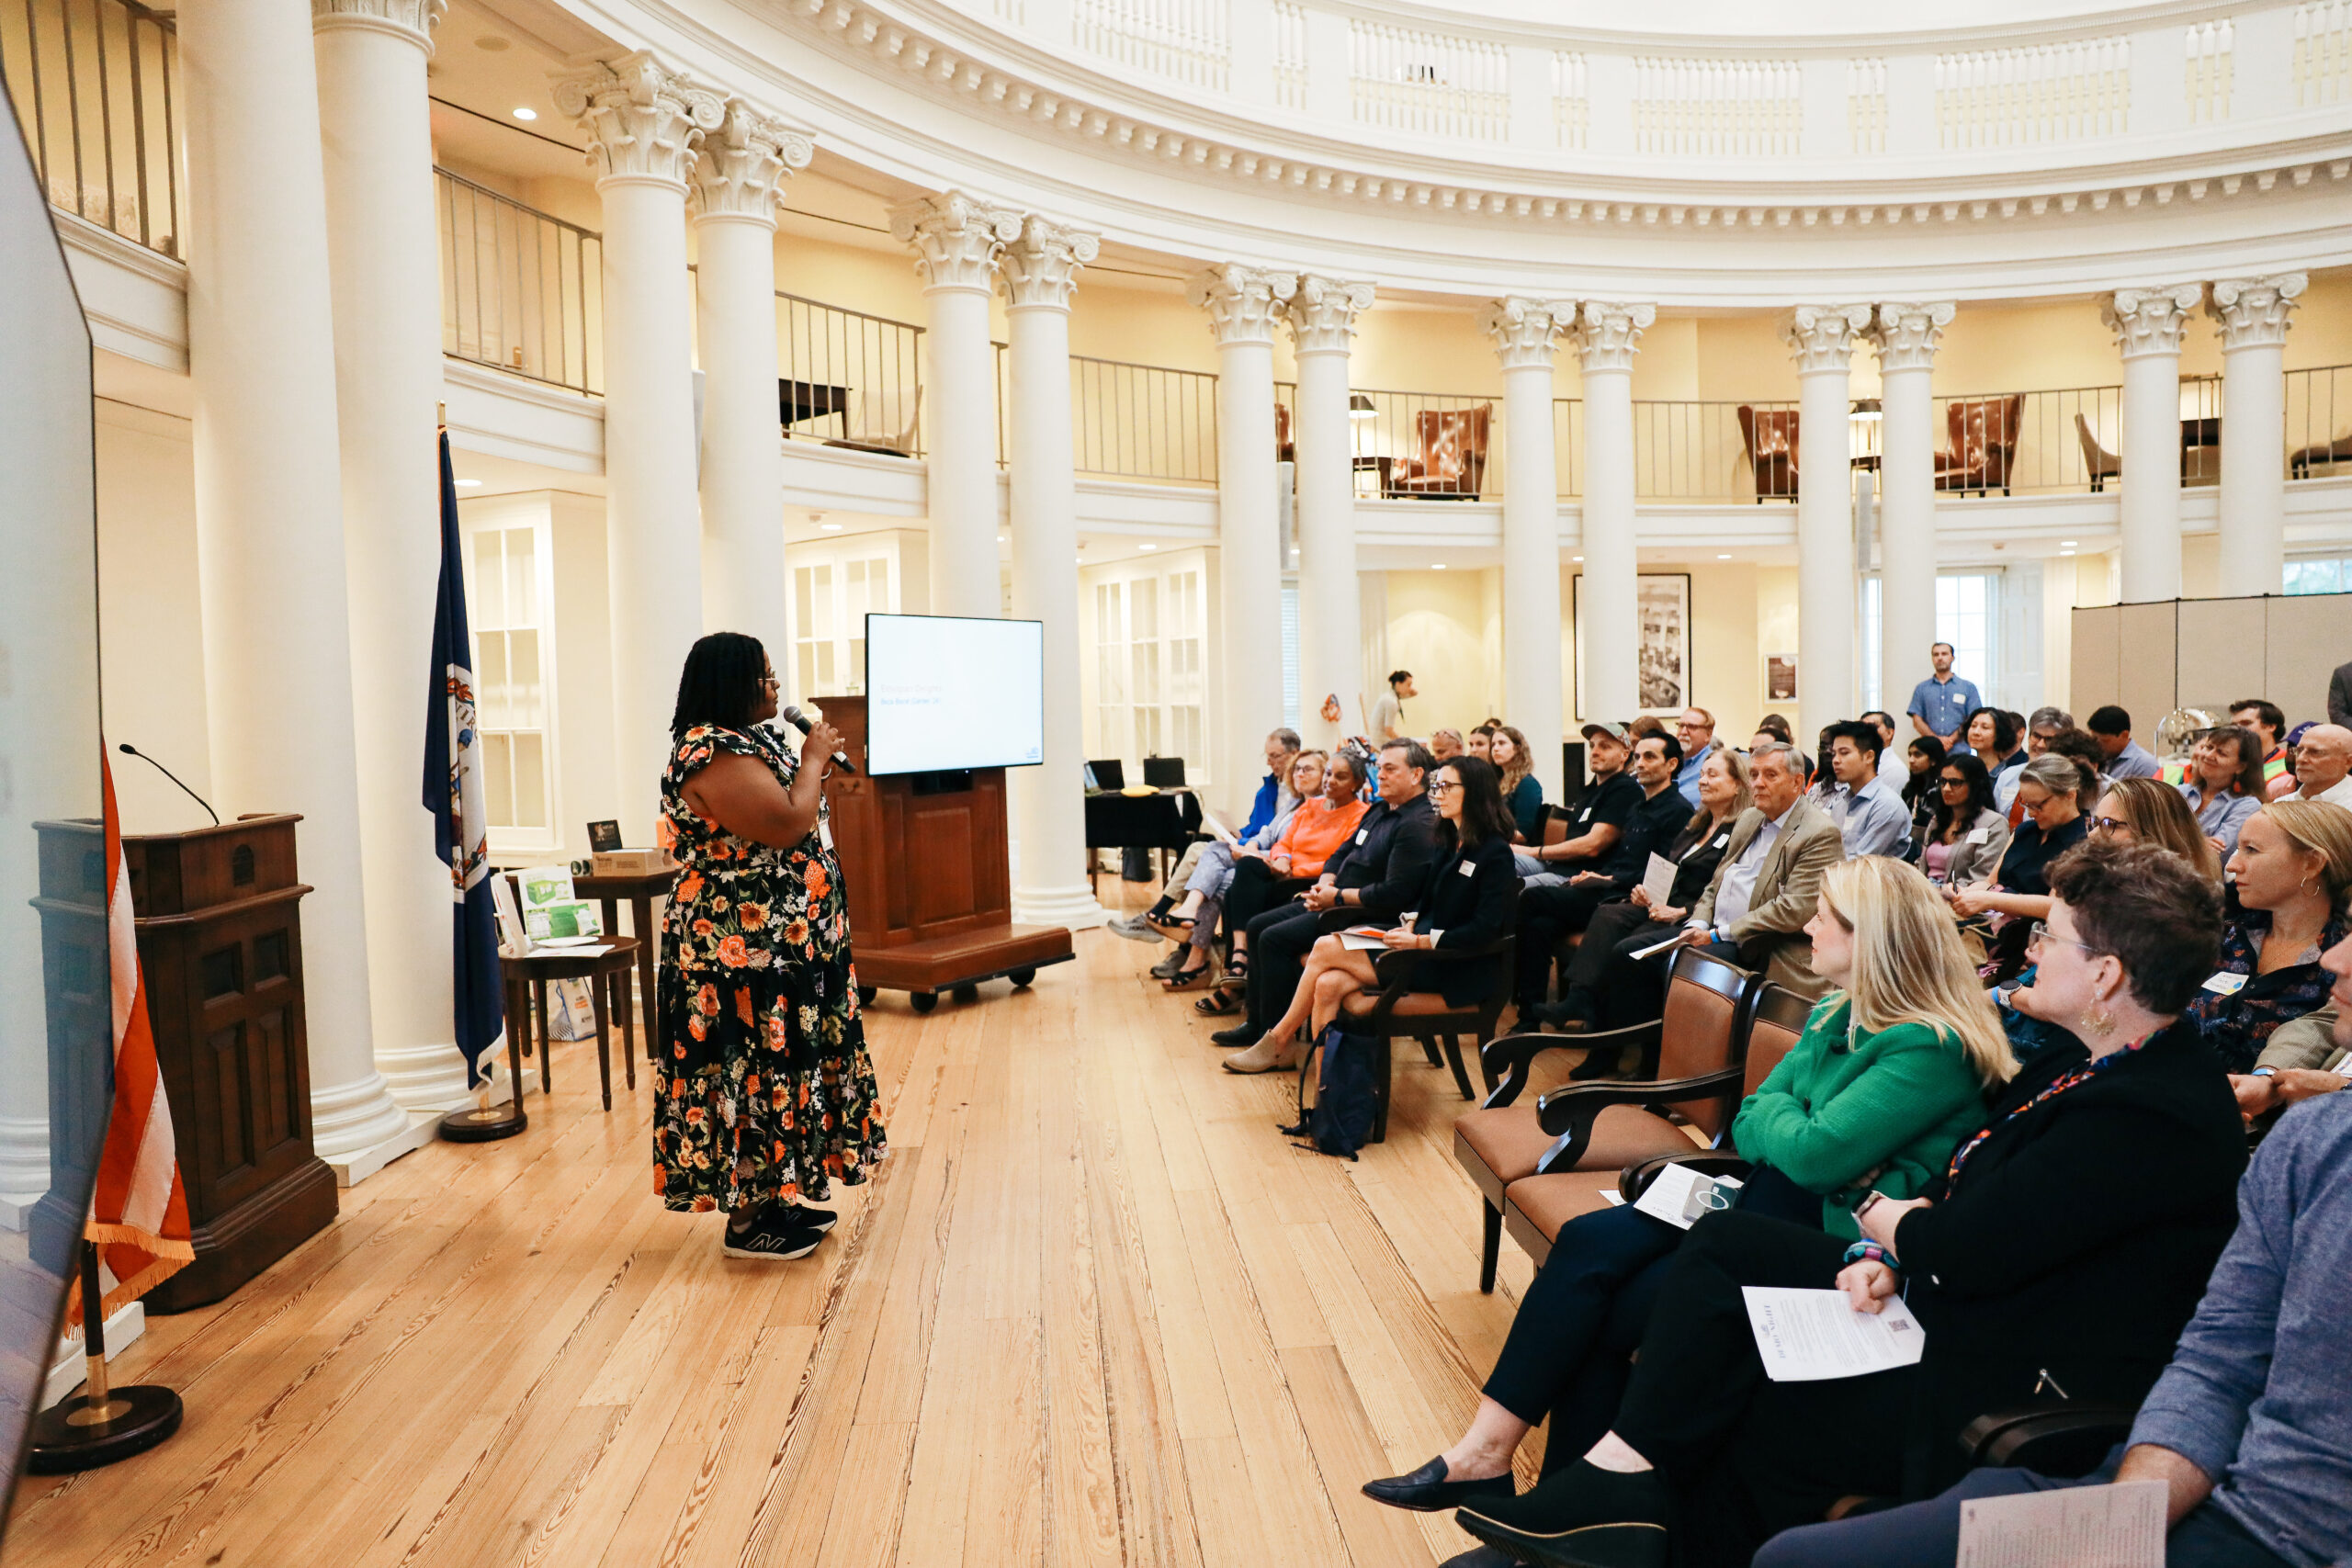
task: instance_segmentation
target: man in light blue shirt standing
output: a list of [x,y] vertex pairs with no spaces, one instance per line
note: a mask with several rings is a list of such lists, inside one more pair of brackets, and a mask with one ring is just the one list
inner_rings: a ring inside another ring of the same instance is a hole
[[1937,738],[1950,752],[1970,751],[1961,734],[1969,714],[1984,705],[1973,683],[1952,673],[1953,649],[1951,644],[1938,641],[1930,649],[1935,674],[1917,684],[1906,710],[1918,735]]

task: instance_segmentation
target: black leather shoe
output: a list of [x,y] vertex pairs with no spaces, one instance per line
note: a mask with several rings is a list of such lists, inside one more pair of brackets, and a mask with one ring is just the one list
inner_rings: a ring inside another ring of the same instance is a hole
[[1618,1077],[1623,1053],[1621,1047],[1589,1051],[1586,1059],[1566,1074],[1569,1079],[1579,1083]]
[[1608,1472],[1583,1460],[1546,1478],[1532,1491],[1511,1498],[1477,1500],[1456,1510],[1455,1522],[1473,1537],[1522,1562],[1552,1568],[1666,1568],[1669,1554],[1669,1498],[1663,1478],[1654,1471],[1635,1473]]
[[1516,1561],[1507,1553],[1492,1547],[1481,1546],[1447,1560],[1440,1568],[1513,1568]]
[[820,1234],[830,1231],[837,1222],[837,1213],[832,1211],[816,1208],[796,1202],[786,1207],[776,1217],[782,1222],[799,1228],[809,1229]]
[[1214,1032],[1210,1037],[1213,1042],[1221,1046],[1237,1047],[1253,1044],[1262,1032],[1246,1021],[1242,1024]]
[[1365,1483],[1362,1493],[1374,1500],[1392,1506],[1417,1512],[1433,1512],[1460,1506],[1473,1499],[1488,1497],[1510,1498],[1516,1495],[1515,1480],[1509,1472],[1495,1477],[1461,1481],[1448,1481],[1446,1461],[1442,1454],[1408,1474]]

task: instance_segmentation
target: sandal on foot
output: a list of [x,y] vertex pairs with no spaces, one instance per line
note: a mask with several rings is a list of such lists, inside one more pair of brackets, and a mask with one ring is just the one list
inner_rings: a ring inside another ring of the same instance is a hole
[[1204,1016],[1214,1017],[1228,1016],[1239,1010],[1244,1001],[1244,991],[1232,985],[1229,976],[1226,983],[1221,984],[1207,996],[1196,998],[1193,1004],[1195,1011]]
[[1213,985],[1216,979],[1214,964],[1205,964],[1197,969],[1180,970],[1176,975],[1163,981],[1163,989],[1171,994],[1197,989],[1205,985]]

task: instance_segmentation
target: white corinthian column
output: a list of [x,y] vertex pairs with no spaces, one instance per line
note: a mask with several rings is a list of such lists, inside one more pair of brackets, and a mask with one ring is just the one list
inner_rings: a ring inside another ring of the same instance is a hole
[[1480,319],[1499,354],[1504,381],[1506,471],[1502,507],[1503,708],[1528,739],[1534,770],[1547,800],[1563,799],[1560,558],[1554,416],[1554,346],[1556,337],[1574,321],[1575,303],[1511,298],[1489,303]]
[[[1285,307],[1296,359],[1296,530],[1298,541],[1300,730],[1311,745],[1329,746],[1363,727],[1363,648],[1354,513],[1349,359],[1355,318],[1374,302],[1374,285],[1305,275]],[[1319,705],[1335,694],[1342,714],[1336,726],[1322,720]]]
[[923,399],[929,530],[930,613],[936,615],[996,617],[1001,606],[997,552],[995,377],[989,313],[991,279],[1000,251],[1021,232],[1021,214],[951,190],[892,209],[888,219],[894,237],[915,247],[928,313],[924,347],[927,373]]
[[[198,581],[214,797],[224,813],[299,812],[300,873],[313,888],[301,904],[312,1143],[319,1156],[354,1180],[408,1145],[410,1121],[391,1098],[374,1061],[345,541],[342,520],[328,230],[314,43],[303,11],[288,6],[204,3],[186,8],[179,20],[189,195],[188,321]],[[422,743],[422,690],[402,730]],[[418,427],[411,421],[430,461],[430,426]]]
[[1581,512],[1584,568],[1577,634],[1583,697],[1581,718],[1624,722],[1638,707],[1638,568],[1635,526],[1635,479],[1631,374],[1641,334],[1656,319],[1651,304],[1582,300],[1571,337],[1582,367],[1585,461]]
[[448,1110],[469,1102],[463,1060],[454,1044],[450,872],[435,852],[434,820],[419,798],[420,703],[433,629],[440,558],[439,537],[435,409],[442,387],[439,275],[425,66],[447,0],[312,0],[335,340],[343,513],[351,621],[351,655],[375,1059],[394,1097],[405,1110]]
[[1799,555],[1799,742],[1809,747],[1821,726],[1853,716],[1856,706],[1856,590],[1850,482],[1849,366],[1853,343],[1873,320],[1871,305],[1797,306],[1781,325],[1800,375],[1798,539]]
[[1030,214],[1001,254],[1000,272],[1008,302],[1010,377],[1009,423],[1012,614],[1043,623],[1044,765],[1015,772],[1020,874],[1013,895],[1014,921],[1091,929],[1106,918],[1086,880],[1078,619],[1077,533],[1068,316],[1079,270],[1099,254],[1098,237]]
[[2223,392],[2219,507],[2220,515],[2219,592],[2223,596],[2277,594],[2283,589],[2285,448],[2283,345],[2296,300],[2308,286],[2306,275],[2296,273],[2262,277],[2217,280],[2212,286],[2208,310],[2218,324],[2223,357]]
[[725,117],[721,97],[640,51],[565,73],[554,82],[555,103],[591,138],[590,162],[597,170],[604,226],[603,337],[605,370],[606,536],[613,644],[616,738],[624,841],[649,845],[674,698],[684,660],[703,626],[684,203],[697,145]]
[[2180,452],[2178,360],[2186,322],[2204,294],[2200,284],[2184,283],[2153,288],[2120,289],[2102,299],[2102,317],[2116,335],[2123,373],[2120,463],[2120,598],[2125,604],[2173,600],[2181,592]]
[[811,159],[811,141],[739,98],[729,99],[721,125],[705,136],[693,172],[704,400],[701,467],[703,629],[741,631],[760,638],[779,671],[788,667],[775,264],[775,213],[783,180]]
[[1942,329],[1957,313],[1951,302],[1879,303],[1869,336],[1876,347],[1882,374],[1881,632],[1882,705],[1899,714],[1917,682],[1932,673],[1931,649],[1936,635],[1936,547],[1932,367]]
[[1227,264],[1196,274],[1187,291],[1192,303],[1207,310],[1218,347],[1217,431],[1221,684],[1212,770],[1227,808],[1245,810],[1254,790],[1262,739],[1283,723],[1279,496],[1272,350],[1274,328],[1297,281],[1294,274]]

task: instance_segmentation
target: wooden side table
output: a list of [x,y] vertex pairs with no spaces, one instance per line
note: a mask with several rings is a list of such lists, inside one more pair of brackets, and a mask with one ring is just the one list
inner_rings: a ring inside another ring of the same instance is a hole
[[683,872],[675,868],[664,871],[615,875],[574,874],[573,883],[576,897],[600,900],[605,931],[609,937],[617,931],[617,905],[623,897],[630,902],[634,935],[640,946],[637,960],[639,989],[645,1019],[648,1059],[658,1059],[663,1042],[656,996],[656,967],[658,957],[658,937],[653,917],[654,899],[668,897]]
[[[506,994],[508,1030],[527,1030],[534,1007],[537,1015],[537,1045],[543,1094],[551,1093],[550,1026],[547,989],[548,981],[578,978],[589,980],[594,1007],[599,1072],[604,1111],[612,1110],[608,1026],[612,1012],[617,1010],[622,1027],[627,1087],[634,1089],[634,1026],[628,1002],[627,987],[643,945],[634,938],[606,936],[600,943],[606,951],[596,953],[570,953],[560,948],[540,948],[525,957],[501,952],[502,973]],[[518,1077],[515,1086],[518,1101],[523,1087]]]

